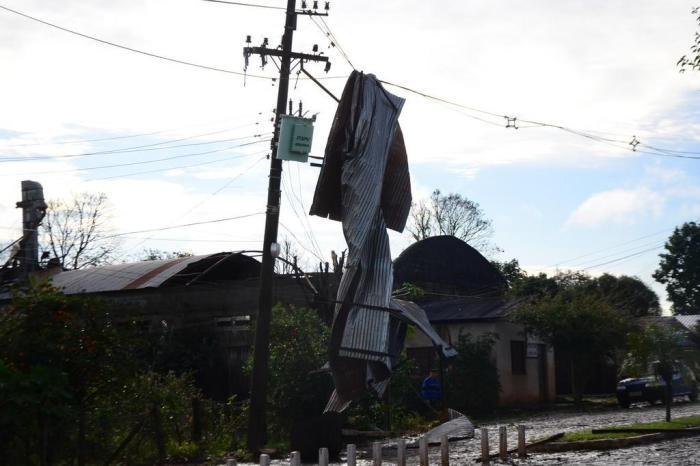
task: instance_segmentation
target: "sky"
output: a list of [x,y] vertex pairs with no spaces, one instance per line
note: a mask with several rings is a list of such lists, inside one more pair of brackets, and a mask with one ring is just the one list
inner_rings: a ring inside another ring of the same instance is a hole
[[[636,275],[657,291],[668,309],[663,287],[652,279],[664,241],[677,225],[700,218],[700,160],[668,155],[700,155],[700,72],[679,73],[676,60],[688,51],[697,27],[691,11],[695,1],[542,0],[538,2],[447,1],[332,1],[326,23],[350,63],[331,45],[322,24],[300,16],[293,49],[309,53],[315,43],[333,64],[327,74],[319,64],[305,66],[338,96],[352,67],[389,82],[462,105],[454,106],[388,85],[387,90],[407,99],[400,120],[407,144],[414,200],[426,198],[433,189],[458,193],[478,202],[494,228],[493,242],[503,251],[492,258],[518,261],[530,273],[572,269],[596,275],[603,273]],[[0,8],[0,245],[20,236],[20,180],[32,179],[43,184],[47,199],[66,199],[79,192],[104,192],[108,197],[111,234],[119,234],[121,256],[136,260],[147,248],[198,253],[260,249],[265,210],[271,118],[277,95],[276,82],[251,75],[276,76],[274,63],[261,70],[259,60],[252,56],[246,76],[165,61],[76,36]],[[257,46],[266,36],[274,48],[281,38],[284,11],[192,0],[94,1],[62,0],[0,0],[1,6],[126,47],[224,70],[243,72],[242,48],[247,34]],[[284,162],[280,239],[293,241],[309,271],[345,247],[339,223],[307,216],[319,169],[306,164]],[[336,103],[314,84],[293,74],[289,96],[316,118],[312,155],[322,156]],[[411,243],[408,233],[390,233],[393,256]],[[284,0],[250,0],[256,4],[284,7]],[[237,219],[186,227],[177,225],[244,216]],[[507,127],[505,115],[515,119],[518,129]],[[633,138],[642,143],[631,151]]]

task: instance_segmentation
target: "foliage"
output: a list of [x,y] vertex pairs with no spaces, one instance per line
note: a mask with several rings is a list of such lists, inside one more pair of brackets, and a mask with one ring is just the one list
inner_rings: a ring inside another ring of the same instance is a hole
[[443,195],[440,190],[436,188],[431,195],[429,200],[423,200],[413,205],[410,213],[411,221],[407,229],[414,240],[419,241],[432,236],[443,235],[454,236],[468,243],[473,247],[480,250],[487,250],[494,249],[490,244],[490,239],[494,233],[491,220],[487,219],[479,204],[457,193]]
[[193,256],[193,253],[186,251],[165,251],[157,249],[150,248],[143,251],[143,256],[138,260],[146,261],[169,260],[189,257]]
[[[295,422],[308,418],[309,416],[320,415],[332,390],[332,383],[327,374],[317,372],[327,362],[327,348],[330,330],[313,309],[279,305],[273,307],[270,334],[270,349],[268,391],[268,424],[270,432],[280,438],[286,438]],[[247,370],[252,371],[252,356],[248,363]]]
[[660,315],[661,311],[657,294],[638,278],[623,275],[615,276],[607,273],[597,277],[592,277],[580,272],[568,271],[549,276],[543,273],[531,276],[523,275],[513,281],[510,293],[516,297],[535,300],[554,295],[559,292],[577,288],[597,296],[611,306],[614,310],[627,317],[639,317],[653,315]]
[[493,335],[486,334],[473,339],[470,334],[460,335],[458,343],[455,348],[458,352],[458,356],[452,360],[448,373],[446,388],[450,406],[468,415],[483,416],[491,413],[497,405],[501,388],[498,371],[492,359],[492,350],[495,342]]
[[672,376],[684,354],[683,337],[680,333],[666,326],[650,325],[645,328],[628,336],[628,350],[623,371],[636,375],[644,375],[652,366],[655,374],[661,378],[666,383],[666,421],[670,422],[671,418],[672,390]]
[[114,258],[118,245],[116,238],[110,235],[110,226],[109,205],[106,195],[102,193],[81,193],[68,200],[49,200],[46,215],[40,227],[40,242],[43,251],[58,259],[62,267],[70,269],[77,269],[105,264],[111,262]]
[[[606,429],[658,429],[663,430],[695,428],[700,427],[700,416],[687,416],[678,418],[670,422],[657,422],[637,423],[606,427]],[[570,441],[593,440],[615,438],[622,438],[641,435],[638,433],[622,432],[616,433],[607,433],[595,434],[594,435],[590,429],[586,430],[571,432],[567,432],[560,441]]]
[[10,442],[19,442],[28,446],[24,454],[30,456],[32,451],[38,452],[38,462],[44,463],[51,456],[66,454],[67,445],[82,433],[75,432],[74,426],[98,398],[107,396],[116,389],[115,381],[131,372],[133,366],[130,356],[131,334],[120,334],[103,306],[96,300],[64,296],[45,283],[35,283],[25,290],[14,290],[12,302],[0,313],[0,338],[3,342],[0,353],[4,369],[0,374],[0,396],[7,404],[0,411],[0,424],[12,426],[8,431],[16,433],[16,437],[4,439]]
[[379,428],[394,431],[409,431],[425,425],[425,420],[418,414],[424,406],[419,394],[422,379],[415,361],[403,355],[393,373],[384,397],[380,398],[375,391],[370,390],[359,400],[353,403],[349,409],[348,420],[353,427],[363,430],[369,430]]
[[572,382],[575,401],[580,403],[589,372],[595,363],[613,355],[614,351],[624,345],[624,338],[630,327],[629,319],[614,310],[608,302],[597,294],[589,292],[586,281],[577,281],[574,276],[559,292],[522,305],[513,311],[511,317],[514,321],[525,326],[526,331],[539,337],[546,343],[568,356],[572,364]]
[[11,304],[0,310],[0,411],[0,464],[105,464],[117,462],[129,464],[147,464],[173,455],[223,453],[232,447],[231,432],[241,426],[244,410],[232,403],[223,405],[203,399],[190,372],[153,371],[158,365],[156,356],[165,352],[157,346],[169,343],[158,335],[145,345],[150,336],[136,331],[128,321],[115,321],[111,312],[102,302],[82,296],[65,296],[45,283],[31,283],[28,288],[15,290]]
[[[680,68],[680,72],[683,72],[687,69],[696,70],[700,70],[700,32],[695,32],[694,43],[690,48],[691,54],[690,56],[684,55],[678,60],[677,64]],[[700,26],[700,7],[694,7],[691,11]]]
[[688,222],[676,228],[665,244],[666,253],[660,255],[661,259],[659,266],[653,276],[659,282],[665,284],[668,297],[672,304],[673,314],[693,314],[699,312],[700,306],[700,225],[694,222]]
[[392,296],[396,298],[413,301],[424,297],[425,293],[424,289],[418,286],[408,282],[404,282],[399,289],[393,291]]
[[500,261],[492,260],[491,263],[501,274],[507,282],[509,287],[513,287],[517,283],[525,279],[527,276],[526,272],[521,268],[517,259],[512,259],[509,261]]
[[627,314],[634,317],[639,317],[657,315],[661,315],[661,310],[658,297],[655,292],[648,287],[645,283],[636,277],[632,277],[623,275],[618,277],[606,273],[592,280],[592,289],[599,294],[616,310]]

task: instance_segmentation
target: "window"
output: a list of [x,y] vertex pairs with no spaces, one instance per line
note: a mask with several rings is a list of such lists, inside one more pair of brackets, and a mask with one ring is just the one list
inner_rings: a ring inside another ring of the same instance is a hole
[[511,358],[512,374],[517,375],[522,375],[526,374],[526,341],[515,341],[511,340]]

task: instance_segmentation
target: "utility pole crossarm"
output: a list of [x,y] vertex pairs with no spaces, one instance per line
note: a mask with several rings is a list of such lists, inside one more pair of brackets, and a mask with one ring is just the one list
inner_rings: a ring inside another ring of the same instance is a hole
[[291,59],[297,59],[307,61],[328,62],[329,58],[327,56],[292,52],[286,52],[282,50],[263,47],[244,47],[244,55],[249,55],[254,54],[280,57],[281,58],[288,57]]

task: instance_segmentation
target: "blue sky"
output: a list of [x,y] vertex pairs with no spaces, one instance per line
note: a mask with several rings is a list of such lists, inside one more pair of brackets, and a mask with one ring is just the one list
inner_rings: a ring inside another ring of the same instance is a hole
[[[401,117],[408,149],[415,199],[426,197],[434,188],[462,194],[478,202],[495,227],[494,242],[504,251],[497,259],[517,258],[529,272],[572,268],[638,275],[663,296],[663,289],[651,279],[659,250],[641,252],[662,244],[674,225],[700,217],[700,161],[630,152],[627,143],[635,135],[644,145],[700,153],[700,73],[679,74],[674,62],[688,50],[697,27],[690,12],[693,1],[636,1],[633,10],[626,1],[461,2],[383,1],[333,1],[327,23],[356,67],[385,79],[480,110],[450,107],[389,86],[389,90],[408,99]],[[267,166],[266,143],[232,147],[266,137],[277,88],[268,81],[183,66],[112,48],[0,11],[0,160],[0,243],[17,237],[20,218],[14,207],[21,179],[31,178],[44,183],[47,198],[64,198],[81,191],[103,191],[109,196],[112,231],[123,233],[264,211]],[[149,0],[144,2],[3,0],[0,4],[79,31],[142,50],[225,69],[242,71],[241,47],[247,33],[257,42],[268,36],[275,45],[284,19],[279,11],[184,0]],[[344,248],[340,224],[306,216],[319,169],[285,163],[281,236],[294,240],[310,265]],[[238,221],[122,236],[123,256],[136,258],[144,248],[204,252],[258,248],[264,218],[258,215]],[[293,79],[290,97],[318,116],[313,152],[321,156],[335,104],[311,82]],[[295,39],[295,49],[307,52],[315,42],[334,65],[325,84],[338,95],[351,68],[314,24],[302,18]],[[506,129],[502,114],[564,126],[621,142],[607,145],[556,129],[521,124],[521,129]],[[70,157],[65,156],[151,145],[148,150]],[[391,234],[395,256],[410,242],[407,235]],[[248,72],[274,76],[274,66],[261,70],[254,59]],[[283,5],[282,0],[260,0],[264,5]],[[308,66],[315,75],[324,76],[323,70]],[[121,167],[84,170],[118,163]]]

